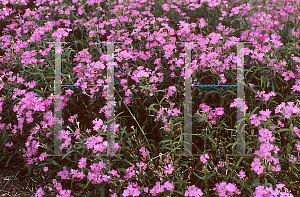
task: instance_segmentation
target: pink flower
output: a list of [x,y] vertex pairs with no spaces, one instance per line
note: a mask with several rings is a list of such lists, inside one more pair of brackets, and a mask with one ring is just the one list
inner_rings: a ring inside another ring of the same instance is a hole
[[247,105],[246,105],[244,100],[240,98],[236,98],[238,99],[234,99],[234,102],[230,104],[230,107],[236,107],[237,106],[241,108],[239,109],[243,112],[248,109]]
[[294,162],[297,161],[297,157],[294,157],[292,154],[291,157],[289,160],[290,162]]
[[256,85],[249,83],[250,88],[251,87],[254,87]]
[[10,147],[14,144],[11,142],[10,143],[6,143],[6,146]]
[[138,196],[140,195],[140,191],[139,190],[140,186],[137,185],[137,183],[133,183],[129,182],[129,187],[128,185],[127,189],[124,190],[123,195],[124,197],[132,195],[133,196]]
[[275,186],[279,189],[283,188],[285,185],[286,184],[278,184]]
[[164,188],[165,188],[170,191],[171,191],[175,188],[174,187],[173,183],[171,183],[168,181],[164,183]]
[[119,176],[116,170],[111,170],[107,172],[113,175],[113,176],[120,177],[120,174]]
[[242,193],[236,188],[236,185],[232,183],[228,183],[226,186],[226,190],[228,191],[228,195],[232,196],[233,194],[234,196],[234,193],[238,194]]
[[86,162],[87,158],[83,157],[79,160],[78,165],[78,167],[81,168],[86,168]]
[[242,169],[237,176],[241,179],[245,177],[246,176],[244,171]]
[[296,135],[300,138],[300,132],[298,128],[296,127],[294,127],[294,131]]
[[203,191],[202,193],[201,189],[198,188],[194,185],[191,186],[189,186],[187,191],[186,189],[184,196],[191,196],[198,197],[203,196]]
[[93,122],[95,126],[92,128],[96,131],[98,131],[98,129],[101,128],[99,127],[103,125],[103,121],[101,119],[97,120],[99,119],[96,119],[91,122]]
[[167,174],[172,174],[172,172],[174,169],[171,164],[168,164],[168,166],[164,166],[165,170],[163,171]]
[[209,112],[207,111],[211,110],[211,107],[206,105],[205,103],[201,104],[198,106],[204,110],[204,112]]
[[201,162],[205,164],[207,161],[206,159],[209,159],[210,157],[206,152],[205,154],[200,156],[200,158]]
[[141,163],[137,163],[138,168],[139,167],[142,167],[146,164],[143,162],[139,162]]
[[162,5],[163,10],[168,11],[169,11],[170,7],[170,5],[165,3],[165,4]]
[[66,95],[71,95],[74,91],[70,89],[66,90]]
[[258,158],[254,158],[254,161],[251,163],[252,169],[253,170],[259,175],[263,172],[264,167],[262,166],[261,165],[260,159]]
[[205,152],[204,156],[207,160],[208,159],[211,157],[206,153]]
[[300,63],[300,58],[295,56],[296,57],[292,57],[292,58],[295,62]]
[[214,118],[211,123],[213,124],[211,125],[216,125],[216,120]]
[[25,85],[26,86],[30,88],[34,88],[34,87],[36,83],[37,82],[33,80],[30,84],[30,82],[26,82]]
[[46,159],[47,157],[46,152],[44,152],[40,155],[39,160],[42,161],[43,161],[45,157]]
[[295,145],[298,151],[300,151],[300,141],[297,141]]
[[138,77],[149,77],[149,73],[142,70],[138,72],[136,76],[136,77],[140,78]]
[[70,131],[68,130],[61,130],[61,135],[57,138],[61,140],[64,139],[68,139],[69,135],[70,135]]
[[44,194],[42,187],[38,187],[40,188],[36,191],[35,196],[36,197],[42,197]]
[[264,117],[264,121],[268,121],[265,119],[270,117],[270,115],[271,111],[268,109],[265,111],[262,110],[258,112]]
[[164,186],[162,186],[161,187],[160,182],[156,182],[156,185],[150,190],[150,194],[151,192],[152,196],[156,196],[159,192],[160,193],[164,191]]
[[59,193],[62,197],[70,197],[71,191],[72,190],[68,190],[64,189],[65,190],[60,190]]
[[224,108],[215,108],[216,111],[215,112],[216,115],[223,115],[224,114],[224,110],[223,112]]
[[74,120],[74,119],[78,117],[78,115],[76,113],[74,116],[70,116],[70,118],[68,119],[71,124]]
[[239,12],[240,7],[234,7],[233,9],[232,7],[231,13],[236,14],[240,13]]
[[112,197],[118,197],[116,193],[115,193],[110,196]]
[[[225,29],[225,25],[224,27],[220,22],[216,28],[218,31],[221,31]],[[225,11],[225,13],[226,13],[226,12]]]
[[[217,190],[218,194],[218,196],[225,196],[223,197],[228,196],[233,196],[235,192],[237,194],[238,194],[242,193],[237,189],[235,184],[229,183],[228,184],[224,181],[220,183],[216,183],[216,187],[214,188],[213,189],[213,190]],[[226,194],[228,191],[228,195]]]
[[146,187],[142,190],[146,193],[148,192],[148,187]]
[[63,171],[59,171],[57,174],[57,176],[61,176],[61,179],[68,179],[69,177],[69,172],[70,171],[66,170],[66,167],[62,167],[64,168]]
[[93,153],[99,152],[97,151],[103,152],[107,146],[107,141],[105,141],[102,143],[94,145],[94,148]]
[[213,32],[209,34],[208,37],[211,38],[211,44],[216,44],[217,43],[219,39],[223,39],[223,36],[222,38],[221,34]]
[[200,28],[202,28],[206,26],[207,24],[204,18],[200,18],[202,19],[198,19]]
[[146,158],[149,153],[149,151],[146,151],[145,147],[142,147],[139,151],[141,152],[144,158]]
[[220,83],[225,83],[227,81],[225,77],[224,79],[224,74],[223,74],[218,75],[222,78],[221,79]]

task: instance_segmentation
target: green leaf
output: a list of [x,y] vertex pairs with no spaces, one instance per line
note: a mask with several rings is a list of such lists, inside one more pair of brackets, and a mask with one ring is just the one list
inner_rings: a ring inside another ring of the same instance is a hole
[[260,181],[259,178],[256,178],[253,182],[251,186],[250,187],[250,188],[254,188],[260,185]]
[[73,150],[75,149],[72,150],[69,152],[65,154],[64,155],[62,158],[63,159],[67,156],[73,152],[76,152],[78,150]]
[[289,129],[284,128],[280,129],[276,131],[275,130],[275,134],[287,131],[290,131],[290,129]]
[[238,167],[241,162],[243,158],[244,157],[240,157],[238,162],[237,163],[235,167],[238,168]]
[[209,179],[217,173],[218,172],[212,172],[214,173],[210,173],[206,178],[207,179]]
[[293,132],[294,131],[293,127],[294,127],[292,123],[291,122],[289,129]]
[[60,167],[60,165],[54,160],[51,161],[52,163],[53,164]]
[[85,47],[89,47],[87,46],[89,45],[81,40],[75,40],[76,45],[77,43],[81,44]]
[[88,186],[91,181],[92,180],[88,180],[87,184],[86,185],[81,183],[77,183],[78,187],[79,185],[83,191],[87,186]]
[[204,178],[199,176],[199,175],[195,173],[194,175],[198,177],[199,179],[204,180]]

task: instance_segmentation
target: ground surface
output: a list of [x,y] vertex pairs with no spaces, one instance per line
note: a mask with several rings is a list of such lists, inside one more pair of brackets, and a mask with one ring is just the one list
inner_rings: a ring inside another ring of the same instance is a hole
[[24,196],[33,197],[34,195],[34,191],[39,188],[33,188],[36,187],[35,185],[40,185],[38,184],[34,184],[34,180],[23,175],[22,174],[22,170],[9,169],[1,168],[0,171],[0,197],[15,197]]

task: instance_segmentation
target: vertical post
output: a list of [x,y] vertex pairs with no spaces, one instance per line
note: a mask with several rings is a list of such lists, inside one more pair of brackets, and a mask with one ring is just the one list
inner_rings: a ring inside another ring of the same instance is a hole
[[191,72],[192,74],[191,65],[191,46],[192,42],[188,42],[190,43],[185,43],[185,55],[186,53],[185,60],[185,96],[184,115],[184,132],[185,136],[184,137],[184,155],[187,156],[192,156],[192,108],[191,89]]
[[62,142],[58,137],[61,135],[62,127],[62,114],[61,93],[61,47],[61,43],[69,43],[67,42],[45,42],[48,43],[55,43],[55,65],[54,76],[55,80],[54,81],[54,92],[55,96],[54,107],[54,154],[47,154],[47,156],[63,156],[62,152],[60,149]]
[[[242,99],[240,100],[245,101],[245,93],[244,86],[245,88],[244,69],[244,43],[252,43],[250,42],[238,42],[237,45],[237,99]],[[229,154],[229,156],[254,156],[251,154],[245,154],[245,110],[241,111],[241,107],[237,106],[237,110],[236,115],[237,113],[236,123],[237,129],[236,133],[237,137],[237,147],[236,145],[237,154]]]
[[[243,99],[241,100],[244,101],[244,87],[245,83],[244,76],[244,43],[242,42],[238,42],[237,45],[237,98]],[[245,153],[245,110],[241,111],[241,107],[238,107],[237,112],[237,154],[241,154],[244,155]]]
[[114,156],[115,152],[114,147],[114,140],[115,134],[114,129],[115,125],[114,108],[114,43],[109,42],[107,47],[107,51],[109,55],[109,58],[107,68],[107,81],[108,85],[107,96],[107,109],[108,107],[107,114],[107,135],[108,145],[107,154],[111,156],[111,157]]
[[[114,129],[116,124],[115,123],[114,107],[115,103],[114,98],[114,89],[115,85],[114,76],[114,43],[124,43],[122,42],[99,42],[102,43],[107,43],[107,55],[109,56],[107,62],[107,85],[102,86],[98,85],[96,86],[99,87],[107,87],[107,140],[108,144],[107,149],[107,154],[98,154],[98,156],[108,156],[112,157],[116,155],[117,156],[123,156],[123,154],[115,154],[115,140],[114,142],[115,137],[115,133]],[[93,86],[95,85],[90,85]]]
[[57,155],[61,155],[62,153],[61,149],[60,151],[61,142],[62,141],[57,138],[61,135],[62,125],[62,118],[61,99],[61,43],[55,42],[55,79],[54,83],[55,99],[54,113],[55,117],[54,130],[54,154]]

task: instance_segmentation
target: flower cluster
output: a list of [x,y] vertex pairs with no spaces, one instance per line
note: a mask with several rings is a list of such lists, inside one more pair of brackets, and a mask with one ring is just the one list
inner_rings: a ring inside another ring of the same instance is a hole
[[275,94],[272,90],[270,93],[267,94],[263,94],[266,92],[264,91],[259,92],[261,91],[257,91],[257,95],[254,96],[257,97],[262,97],[263,96],[264,97],[264,101],[267,102],[271,96],[276,96],[276,92]]
[[[200,119],[202,118],[197,118],[197,120],[205,120],[203,121],[208,122],[208,119],[212,120],[212,124],[216,124],[216,119],[215,119],[217,115],[220,116],[224,114],[224,108],[215,108],[215,111],[210,111],[212,108],[204,103],[202,104],[199,105],[199,106],[204,112],[204,113],[200,115],[204,117],[204,118]],[[199,113],[199,111],[196,112]]]
[[99,163],[93,163],[90,167],[90,169],[88,173],[87,178],[92,181],[93,184],[98,184],[104,181],[107,182],[111,179],[111,177],[104,174],[103,173],[103,169],[106,168],[107,164],[101,161],[97,162]]
[[[71,191],[71,190],[62,189],[62,184],[56,181],[58,180],[54,179],[53,178],[53,182],[54,186],[59,193],[61,197],[70,197]],[[51,189],[53,188],[49,187],[49,191],[53,190]],[[58,194],[57,196],[59,196]]]
[[189,186],[187,191],[186,189],[184,196],[198,197],[203,196],[203,191],[202,193],[201,189],[198,188],[194,185],[191,186]]
[[261,121],[268,121],[266,120],[270,117],[271,111],[268,109],[265,111],[262,110],[260,111],[259,112],[261,116],[258,116],[257,118],[257,114],[253,114],[250,118],[251,125],[252,124],[256,126],[260,125],[261,123]]
[[151,192],[152,196],[156,196],[157,194],[165,192],[164,191],[164,189],[171,191],[175,188],[174,187],[173,183],[171,183],[168,181],[163,184],[165,185],[159,185],[162,184],[159,181],[155,183],[157,184],[150,190],[150,194]]
[[[284,187],[286,185],[282,184],[276,184],[277,188],[275,190],[271,187],[259,186],[257,186],[255,192],[253,193],[254,197],[267,196],[272,196],[276,197],[281,196],[292,197],[294,196],[290,193],[289,193],[288,189]],[[281,190],[285,189],[284,190],[284,191]]]
[[37,54],[35,50],[31,51],[25,51],[21,56],[22,59],[21,62],[23,65],[24,68],[25,66],[31,64],[36,63],[38,62],[38,58],[37,60],[34,56],[36,56],[36,54]]
[[241,193],[237,188],[235,184],[231,183],[227,183],[224,181],[220,183],[216,183],[216,186],[217,187],[213,188],[213,190],[217,190],[217,192],[215,194],[221,197],[233,196],[233,195],[237,194],[241,194]]
[[132,195],[133,196],[139,196],[140,194],[140,190],[139,192],[140,185],[139,187],[137,183],[135,183],[129,182],[129,186],[124,190],[122,195],[125,197]]
[[56,42],[61,42],[61,40],[63,36],[67,37],[69,34],[68,32],[72,31],[72,29],[66,28],[58,28],[54,33],[53,31],[52,37],[56,38]]
[[[98,151],[103,152],[105,152],[106,151],[108,146],[108,142],[107,141],[103,141],[103,138],[100,136],[94,137],[96,136],[92,136],[92,137],[87,138],[85,143],[88,149],[93,149],[93,152],[94,154],[100,152]],[[114,143],[113,145],[114,151],[117,151],[119,148],[120,147],[118,143]]]
[[297,157],[294,157],[292,154],[289,160],[291,162],[296,162],[297,161]]
[[229,107],[237,107],[235,106],[239,107],[242,112],[243,112],[248,109],[247,105],[246,105],[244,100],[241,98],[237,98],[233,100],[235,101],[229,105],[231,106]]
[[177,91],[177,88],[174,86],[170,86],[168,89],[168,93],[165,98],[167,99],[171,96],[172,96],[173,93]]
[[[298,115],[300,115],[300,108],[298,108],[296,104],[294,107],[294,102],[287,102],[288,105],[287,106],[285,102],[282,102],[281,104],[276,107],[275,112],[276,114],[280,113],[284,115],[284,118],[288,118],[287,119],[291,117],[292,113],[294,113]],[[298,102],[299,104],[299,101]]]
[[[160,119],[162,120],[165,126],[164,130],[169,131],[171,131],[172,128],[173,130],[173,126],[171,126],[172,124],[170,119],[168,123],[168,121],[167,117],[176,116],[178,116],[180,114],[180,110],[176,108],[174,109],[170,109],[162,107],[163,108],[160,108],[155,119],[154,120],[154,121],[158,121]],[[168,116],[165,115],[167,112]]]
[[146,147],[141,147],[139,151],[142,153],[143,158],[144,158],[148,157],[146,156],[149,155],[149,151],[144,148]]
[[[273,149],[276,156],[279,150],[278,146],[274,146],[273,144],[269,144],[275,140],[275,137],[272,137],[272,131],[270,131],[267,129],[262,128],[262,129],[259,130],[259,134],[260,134],[259,140],[262,144],[260,145],[260,149],[254,152],[254,155],[258,155],[260,158],[265,160],[269,162],[270,163],[274,162],[273,165],[270,164],[273,171],[280,171],[281,169],[279,162],[279,158],[274,158],[271,154],[271,152]],[[259,158],[254,158],[254,162],[251,163],[252,169],[253,170],[259,175],[263,173],[264,171],[264,166],[262,166]]]
[[224,74],[223,74],[218,75],[222,78],[221,79],[220,83],[225,83],[227,81],[225,77],[224,78]]

